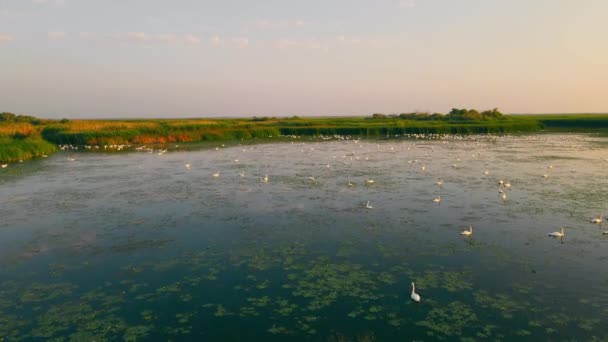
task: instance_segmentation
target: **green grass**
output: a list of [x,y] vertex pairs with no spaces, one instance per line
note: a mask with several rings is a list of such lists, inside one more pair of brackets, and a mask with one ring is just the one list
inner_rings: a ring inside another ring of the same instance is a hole
[[600,132],[608,132],[608,114],[565,114],[561,115],[506,115],[496,120],[460,120],[445,116],[440,119],[418,119],[410,117],[386,116],[351,117],[263,118],[191,119],[119,120],[67,120],[57,121],[36,119],[36,122],[0,122],[0,161],[7,162],[34,157],[53,152],[57,144],[88,145],[136,144],[155,144],[226,141],[268,140],[290,135],[305,137],[312,137],[337,135],[374,138],[383,138],[409,134],[491,134],[545,131]]
[[329,135],[348,135],[362,137],[382,137],[407,134],[465,134],[527,132],[539,130],[541,127],[536,120],[519,118],[491,121],[423,121],[394,118],[373,119],[369,117],[350,117],[346,118],[285,118],[261,120],[248,119],[136,120],[89,121],[83,120],[47,125],[42,131],[42,135],[46,140],[59,144],[90,145],[125,144],[129,143],[144,144],[181,142],[226,141],[276,138],[282,135],[312,136]]
[[9,163],[21,160],[25,160],[44,155],[48,155],[56,151],[57,147],[53,144],[38,137],[29,137],[21,139],[17,139],[0,135],[0,163]]
[[548,130],[563,131],[585,131],[608,130],[608,114],[546,114],[544,115],[523,115],[522,118],[526,118],[538,121],[542,126],[544,128]]

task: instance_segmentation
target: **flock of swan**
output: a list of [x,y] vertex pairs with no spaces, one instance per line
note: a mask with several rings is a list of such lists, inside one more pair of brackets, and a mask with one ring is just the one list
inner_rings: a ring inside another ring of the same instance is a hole
[[[499,197],[503,202],[507,201],[507,190],[512,190],[512,185],[511,181],[500,179],[498,181],[498,191]],[[552,232],[547,235],[551,237],[562,238],[566,237],[563,226],[559,231]],[[469,237],[473,235],[473,227],[469,226],[466,230],[463,230],[460,234],[464,236]],[[592,219],[591,222],[595,224],[601,225],[604,220],[603,213],[597,218]],[[553,169],[553,165],[548,165],[545,172],[542,175],[543,178],[548,178]],[[259,177],[260,183],[269,183],[270,179],[269,174]],[[365,185],[373,185],[375,181],[372,177],[365,179]],[[441,189],[444,184],[443,178],[439,178],[435,184]],[[441,205],[442,199],[440,194],[431,201]],[[218,170],[212,173],[212,177],[217,178],[221,176],[221,171]],[[368,200],[363,207],[366,209],[372,209],[374,208]],[[314,175],[306,178],[314,184],[317,180]],[[491,173],[489,169],[484,169],[483,176],[489,176]],[[419,169],[423,172],[427,170],[426,164],[422,164]],[[350,187],[354,186],[349,175],[347,186]],[[187,171],[191,170],[191,164],[186,162],[185,167]],[[244,168],[239,174],[241,178],[246,176]],[[420,162],[417,160],[409,160],[408,164],[414,164]],[[162,155],[166,153],[166,149],[158,151],[158,155]],[[452,168],[460,168],[459,164],[452,164]],[[359,140],[353,140],[354,144],[359,144]],[[233,162],[238,163],[240,159],[236,158]],[[603,232],[604,235],[608,235],[608,230]],[[393,152],[395,148],[391,147],[389,151]],[[376,144],[379,151],[381,146]],[[103,148],[115,148],[115,146],[107,147]],[[219,146],[214,149],[220,151]],[[351,162],[353,158],[354,152],[351,156]],[[356,158],[358,161],[361,157],[357,156]],[[370,157],[364,157],[367,161]],[[456,161],[461,162],[460,157]],[[329,168],[330,164],[324,165]],[[418,299],[421,296],[416,295]],[[220,146],[225,148],[225,145]],[[358,146],[363,147],[363,145]]]
[[[498,181],[498,191],[499,197],[503,202],[507,201],[507,191],[512,189],[511,181],[500,179]],[[121,150],[132,147],[129,145],[116,145],[90,146],[86,145],[84,149]],[[463,137],[454,136],[431,136],[409,137],[415,139],[430,139],[443,140],[444,144],[448,140],[457,140]],[[156,150],[143,146],[134,148],[139,151],[144,151],[150,153],[156,152],[160,157],[166,153],[168,149]],[[411,299],[415,302],[421,302],[421,297],[416,291],[414,281],[411,284]],[[564,227],[560,227],[559,231],[548,233],[548,236],[561,239],[565,237]],[[362,159],[369,160],[368,156],[357,156],[355,152],[343,156],[344,159],[350,157],[350,161]],[[590,222],[601,227],[605,218],[602,213],[597,217],[592,219]],[[469,225],[466,229],[462,230],[459,234],[465,237],[471,237],[473,234],[473,227]],[[541,178],[549,178],[553,169],[553,165],[548,165]],[[260,182],[264,184],[270,183],[270,176],[266,174],[259,177]],[[63,150],[77,150],[80,148],[69,145],[64,145],[59,147]],[[368,186],[375,184],[375,180],[370,177],[365,179],[364,184]],[[439,194],[431,201],[439,205],[442,201],[441,194]],[[444,182],[443,178],[439,178],[435,183],[440,189],[444,186]],[[457,163],[451,164],[452,168],[457,169],[461,168],[461,161],[458,157]],[[222,174],[221,170],[217,170],[210,175],[214,178],[219,178]],[[365,204],[364,208],[370,210],[374,208],[368,199]],[[185,171],[191,171],[192,165],[188,162],[184,164]],[[361,148],[364,146],[354,139],[345,143],[353,143]],[[427,170],[427,165],[423,162],[419,169],[422,173]],[[317,180],[314,175],[306,178],[314,184]],[[349,175],[347,187],[355,187]],[[489,169],[484,169],[483,176],[490,176],[491,173]],[[418,164],[419,160],[410,160],[407,164]],[[245,171],[243,168],[238,175],[245,178]],[[68,155],[67,161],[75,161],[74,157]],[[386,152],[395,152],[394,147],[390,147]],[[9,164],[0,164],[0,168],[6,168]],[[376,144],[377,150],[381,150],[380,144]],[[239,163],[239,159],[235,158],[233,163]],[[221,147],[217,146],[214,150],[219,151]],[[408,151],[416,144],[407,147]],[[330,164],[326,164],[325,167],[330,169]],[[603,232],[604,235],[608,235],[608,230]],[[427,151],[424,156],[430,157]],[[341,136],[337,140],[344,140]],[[477,157],[474,152],[473,158]],[[368,143],[368,147],[373,145]],[[303,148],[302,152],[306,152]]]

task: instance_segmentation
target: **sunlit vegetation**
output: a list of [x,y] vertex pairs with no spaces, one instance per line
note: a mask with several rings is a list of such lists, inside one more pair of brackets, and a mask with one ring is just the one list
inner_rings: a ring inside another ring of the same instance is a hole
[[57,149],[56,145],[45,140],[41,136],[42,125],[46,121],[29,116],[19,115],[4,112],[0,114],[0,163],[6,163],[29,159],[53,153]]
[[282,139],[287,136],[292,137],[346,136],[376,138],[384,138],[415,134],[492,134],[526,132],[544,130],[585,130],[608,129],[608,115],[504,115],[497,109],[478,111],[474,109],[454,109],[446,114],[417,112],[397,114],[376,114],[366,117],[268,117],[209,119],[106,120],[45,120],[25,115],[17,115],[10,113],[0,113],[0,162],[12,162],[51,153],[54,149],[53,144],[86,145],[151,144]]

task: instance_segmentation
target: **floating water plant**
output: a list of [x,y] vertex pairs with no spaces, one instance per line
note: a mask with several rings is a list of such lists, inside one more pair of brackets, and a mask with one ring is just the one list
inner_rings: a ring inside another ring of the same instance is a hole
[[422,326],[430,330],[434,334],[441,336],[462,336],[465,329],[475,330],[478,320],[477,316],[471,307],[461,302],[452,302],[446,306],[432,309],[425,320],[416,323],[417,325]]

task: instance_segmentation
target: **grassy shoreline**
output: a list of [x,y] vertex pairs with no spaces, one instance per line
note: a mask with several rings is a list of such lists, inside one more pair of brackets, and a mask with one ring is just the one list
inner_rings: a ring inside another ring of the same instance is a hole
[[544,131],[569,132],[608,132],[608,114],[528,115],[506,115],[496,120],[454,120],[448,117],[406,115],[390,116],[376,114],[372,117],[315,117],[268,118],[180,119],[122,120],[43,120],[37,119],[26,122],[0,122],[0,163],[8,163],[49,154],[56,150],[57,145],[118,145],[122,144],[137,145],[156,145],[180,143],[275,140],[285,136],[298,137],[315,137],[336,135],[369,138],[383,138],[414,134],[489,134],[524,133]]

